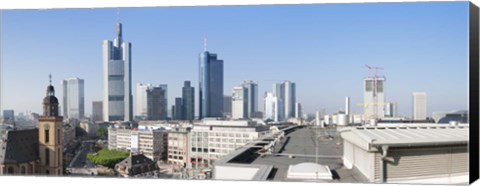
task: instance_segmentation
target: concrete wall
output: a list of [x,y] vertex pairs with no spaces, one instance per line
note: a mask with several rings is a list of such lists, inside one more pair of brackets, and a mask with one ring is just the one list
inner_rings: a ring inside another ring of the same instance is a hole
[[259,168],[249,167],[242,167],[226,166],[216,165],[213,177],[213,179],[218,180],[252,180],[257,172],[259,171]]

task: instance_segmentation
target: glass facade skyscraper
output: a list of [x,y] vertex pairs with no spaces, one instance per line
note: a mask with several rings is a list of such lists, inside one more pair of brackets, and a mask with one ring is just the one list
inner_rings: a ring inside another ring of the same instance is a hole
[[206,50],[200,54],[199,59],[199,118],[201,119],[207,117],[222,117],[223,107],[223,60],[217,59],[217,54],[211,53]]
[[115,41],[104,40],[103,44],[103,112],[105,121],[132,121],[133,112],[131,76],[131,43],[123,41],[122,34],[122,24],[117,22]]
[[248,118],[252,118],[253,114],[258,111],[258,84],[252,81],[245,81],[243,85],[247,90],[247,112]]
[[184,86],[182,89],[182,97],[183,105],[182,110],[183,108],[182,114],[184,115],[183,118],[185,120],[194,120],[195,118],[195,104],[194,87],[191,86],[191,82],[190,81],[186,81],[184,82]]
[[64,118],[73,118],[80,119],[84,118],[85,113],[84,92],[84,80],[79,78],[67,78],[69,79],[62,80],[63,96],[63,114]]
[[286,120],[290,118],[294,118],[295,117],[295,113],[296,93],[296,84],[290,81],[286,81],[283,83],[275,83],[273,86],[273,96],[277,97],[283,105],[282,109],[281,107],[281,111],[283,114],[283,118]]

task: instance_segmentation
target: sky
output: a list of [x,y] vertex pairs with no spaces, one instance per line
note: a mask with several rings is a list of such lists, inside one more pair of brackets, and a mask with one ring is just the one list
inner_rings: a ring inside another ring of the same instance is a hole
[[[231,95],[232,88],[247,80],[257,81],[259,89],[259,110],[263,111],[263,99],[265,91],[272,91],[273,83],[289,80],[296,83],[297,101],[302,103],[308,114],[324,108],[328,114],[344,109],[345,96],[350,96],[352,113],[362,113],[363,107],[357,105],[363,102],[363,78],[370,74],[365,65],[384,67],[381,72],[387,79],[385,85],[386,102],[398,102],[398,114],[411,117],[412,109],[412,92],[427,92],[427,112],[461,110],[468,110],[468,2],[384,3],[247,6],[183,7],[139,8],[121,8],[119,19],[123,26],[123,40],[132,43],[132,93],[135,97],[136,83],[168,84],[169,107],[173,104],[175,97],[181,97],[181,89],[185,80],[190,80],[195,88],[196,111],[198,115],[198,56],[203,50],[204,37],[208,37],[208,51],[218,54],[219,59],[224,60],[224,94]],[[62,101],[61,80],[72,77],[85,79],[85,108],[87,116],[91,114],[92,101],[100,101],[102,97],[102,40],[114,40],[117,9],[101,9],[25,10],[5,10],[1,12],[1,47],[2,109],[14,109],[16,113],[29,111],[41,113],[42,103],[49,81],[48,74],[52,74],[57,98]]]

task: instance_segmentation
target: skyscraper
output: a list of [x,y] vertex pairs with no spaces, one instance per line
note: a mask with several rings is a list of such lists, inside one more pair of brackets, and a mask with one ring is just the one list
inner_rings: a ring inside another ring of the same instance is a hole
[[247,90],[247,112],[248,118],[252,118],[253,114],[258,111],[258,84],[252,81],[245,81],[243,84],[243,85]]
[[237,86],[233,88],[232,93],[232,119],[243,119],[248,118],[248,107],[247,109],[248,103],[248,89],[243,86]]
[[161,116],[166,119],[167,119],[168,115],[168,85],[166,84],[161,84],[158,86],[164,90],[164,99],[162,109],[164,110],[161,112],[165,113],[165,116]]
[[163,88],[159,87],[152,87],[148,89],[147,90],[147,120],[166,120],[168,109],[166,110],[164,109],[165,93],[166,92]]
[[201,119],[207,117],[222,117],[223,107],[223,60],[217,59],[217,54],[209,53],[206,46],[206,39],[204,51],[199,56],[199,118]]
[[232,99],[231,95],[224,95],[223,100],[223,117],[227,118],[231,118],[232,110]]
[[77,77],[73,78],[69,78],[64,80],[62,80],[63,94],[63,114],[64,118],[73,118],[80,119],[84,118],[85,113],[84,94],[84,80]]
[[295,118],[302,118],[303,116],[303,106],[301,105],[302,104],[297,102],[295,105]]
[[138,83],[136,89],[136,112],[135,116],[141,118],[146,118],[147,114],[147,90],[153,86],[150,84],[146,84]]
[[182,117],[186,120],[194,120],[195,118],[195,104],[194,87],[192,87],[190,81],[186,81],[184,82],[184,86],[182,89],[182,98],[183,104],[182,113],[184,116]]
[[282,111],[283,115],[282,119],[287,119],[295,117],[295,113],[296,93],[296,84],[290,81],[286,81],[282,83],[275,83],[273,86],[273,96],[277,97],[282,102],[283,106]]
[[183,106],[183,102],[182,98],[178,97],[176,98],[175,99],[175,105],[173,109],[174,109],[173,113],[175,114],[173,116],[172,114],[172,119],[177,120],[186,120],[184,119],[183,108],[182,110]]
[[385,96],[384,92],[385,88],[385,78],[381,77],[374,78],[368,77],[364,79],[364,109],[365,119],[377,119],[383,116],[384,116],[384,110]]
[[424,92],[414,92],[413,95],[413,112],[412,117],[413,115],[413,120],[423,120],[427,119],[427,94]]
[[122,24],[118,21],[116,28],[116,35],[114,41],[104,40],[103,43],[103,110],[104,117],[102,118],[107,121],[132,121],[133,109],[132,103],[131,66],[131,43],[123,41],[122,34]]
[[103,105],[102,101],[93,101],[92,104],[92,120],[95,121],[103,121],[103,109]]
[[264,120],[270,120],[278,122],[279,121],[283,120],[283,107],[282,100],[278,98],[275,94],[270,92],[266,92],[265,94],[264,103]]

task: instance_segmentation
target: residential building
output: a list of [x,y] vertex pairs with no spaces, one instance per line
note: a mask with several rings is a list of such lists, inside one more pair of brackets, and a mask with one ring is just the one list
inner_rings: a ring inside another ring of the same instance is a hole
[[132,85],[131,82],[132,78],[131,67],[131,43],[123,41],[122,34],[122,25],[119,21],[116,26],[116,35],[114,41],[104,40],[103,43],[103,119],[106,121],[133,121]]
[[96,122],[103,121],[103,105],[102,101],[93,101],[92,104],[92,120]]
[[183,105],[182,109],[183,119],[186,120],[190,120],[190,121],[195,119],[195,98],[194,93],[195,95],[194,87],[192,87],[190,81],[185,81],[182,90],[182,97]]
[[154,161],[141,154],[131,154],[131,155],[119,163],[118,162],[115,166],[115,170],[120,176],[125,177],[130,177],[143,176],[141,177],[149,176],[153,176],[158,173],[159,168],[157,163]]
[[143,154],[154,161],[167,161],[167,144],[168,135],[167,131],[162,129],[144,130],[135,130],[123,128],[119,128],[110,127],[108,130],[108,149],[113,150],[127,150],[133,153],[139,153]]
[[190,163],[189,159],[190,155],[190,128],[176,128],[173,130],[168,132],[168,163],[176,165],[180,167],[187,167]]
[[415,120],[423,120],[427,119],[427,94],[424,92],[414,92],[413,95],[413,107],[412,112],[413,110],[412,119]]
[[248,89],[243,86],[237,86],[233,88],[232,93],[232,119],[244,119],[248,118]]
[[62,80],[63,94],[63,116],[66,118],[70,118],[83,119],[85,115],[85,111],[84,80],[77,77],[73,78],[69,78],[64,80]]
[[199,118],[201,119],[207,117],[222,117],[223,107],[223,76],[224,78],[223,69],[223,60],[217,59],[217,54],[211,53],[207,51],[206,44],[205,40],[205,45],[204,52],[201,53],[199,57]]

